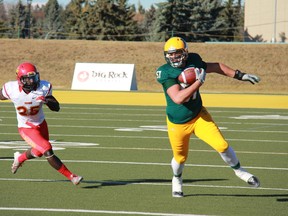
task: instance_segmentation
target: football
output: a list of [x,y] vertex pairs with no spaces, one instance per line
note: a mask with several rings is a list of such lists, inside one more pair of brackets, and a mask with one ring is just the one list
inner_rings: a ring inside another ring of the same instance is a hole
[[194,83],[196,81],[196,77],[195,68],[193,67],[189,67],[191,68],[187,68],[183,71],[181,73],[178,77],[178,80],[180,83],[189,84],[189,85]]

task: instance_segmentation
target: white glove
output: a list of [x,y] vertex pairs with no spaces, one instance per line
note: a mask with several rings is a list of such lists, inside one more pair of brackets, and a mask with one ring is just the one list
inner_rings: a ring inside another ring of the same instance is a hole
[[202,84],[205,82],[206,75],[206,71],[202,68],[195,68],[196,78],[196,80],[200,81]]
[[242,81],[249,81],[253,84],[257,83],[261,80],[260,79],[258,76],[250,74],[244,74],[242,78]]
[[253,84],[258,83],[260,80],[261,79],[257,76],[252,74],[248,74],[244,73],[239,70],[236,70],[235,73],[234,78],[240,80],[244,81],[248,81],[252,83]]

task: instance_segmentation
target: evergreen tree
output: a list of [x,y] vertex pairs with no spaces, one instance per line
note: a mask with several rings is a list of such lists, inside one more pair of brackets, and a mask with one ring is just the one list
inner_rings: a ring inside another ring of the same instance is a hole
[[191,13],[190,20],[192,23],[191,27],[192,37],[192,41],[196,41],[201,42],[213,40],[218,40],[221,35],[221,31],[225,26],[225,21],[224,19],[220,19],[220,14],[223,8],[222,9],[221,1],[219,0],[206,0],[200,1],[196,0],[190,0],[191,10],[192,8]]
[[47,34],[47,32],[45,32],[44,22],[45,18],[45,14],[44,10],[45,6],[43,5],[41,5],[41,8],[38,4],[33,7],[33,8],[31,16],[31,35],[33,35],[33,38],[45,38],[45,37]]
[[151,36],[153,33],[153,23],[155,22],[156,18],[156,9],[152,4],[150,8],[150,9],[146,11],[145,10],[144,19],[142,22],[138,23],[138,28],[140,33],[144,35],[144,38],[141,40],[150,41],[152,37]]
[[238,2],[236,8],[236,17],[238,18],[237,21],[237,28],[235,29],[234,36],[234,41],[244,41],[244,11],[244,7],[242,3],[242,0],[238,0]]
[[113,21],[112,23],[114,17],[112,7],[113,9],[113,1],[111,0],[97,0],[97,1],[93,7],[91,6],[87,12],[88,12],[88,17],[87,22],[88,20],[89,34],[92,36],[99,40],[113,40],[116,39],[111,36],[115,34],[114,28],[115,28]]
[[66,32],[69,38],[107,40],[131,40],[164,41],[173,36],[179,36],[184,38],[187,42],[194,41],[239,41],[243,40],[244,12],[242,4],[243,0],[167,0],[157,4],[152,5],[148,11],[144,9],[139,0],[137,11],[135,5],[129,5],[127,0],[71,0],[64,10],[59,4],[57,0],[48,0],[47,4],[41,7],[35,6],[31,9],[30,23],[28,23],[28,7],[23,5],[21,0],[8,11],[8,21],[4,23],[5,18],[3,18],[6,13],[3,4],[4,0],[0,0],[0,34],[3,29],[9,28],[9,37],[27,37],[29,28],[33,38],[59,38],[60,32]]
[[138,2],[138,13],[143,14],[145,14],[145,9],[142,5],[140,1],[140,0]]
[[64,14],[65,23],[64,27],[66,32],[70,33],[70,37],[74,37],[72,36],[77,35],[76,37],[78,38],[82,38],[83,36],[82,32],[81,31],[81,25],[84,15],[83,9],[82,8],[82,4],[86,1],[84,0],[72,0],[66,7]]
[[8,13],[8,25],[9,29],[8,32],[8,36],[11,38],[24,38],[26,37],[25,22],[26,15],[25,10],[25,6],[23,5],[21,0],[19,0],[17,4],[10,9]]
[[128,7],[127,0],[118,0],[116,1],[115,14],[114,12],[115,20],[116,34],[118,35],[116,39],[117,40],[129,40],[127,41],[134,40],[141,40],[135,36],[138,33],[137,24],[133,19],[135,11],[133,11],[133,7],[129,6]]
[[93,8],[95,8],[96,0],[86,0],[82,1],[78,1],[77,10],[79,13],[77,16],[76,23],[78,36],[79,34],[81,39],[95,39],[95,37],[92,33],[91,35],[91,29],[89,26],[89,13],[93,12]]
[[[239,5],[235,5],[234,0],[227,0],[224,4],[224,8],[222,12],[223,16],[223,17],[225,20],[226,25],[226,29],[223,30],[224,36],[225,41],[239,41],[239,33],[238,35],[239,30],[242,26],[240,25],[241,15],[241,11],[240,12],[238,6]],[[241,10],[241,6],[240,5],[240,10]]]
[[0,38],[5,37],[6,31],[8,30],[6,25],[7,19],[7,14],[6,10],[4,6],[3,0],[0,0]]
[[32,8],[31,4],[27,4],[29,5],[26,5],[25,10],[25,34],[29,39],[31,36],[31,29],[33,28],[32,23],[33,18],[32,16],[32,12],[33,6]]
[[136,12],[136,8],[134,11],[135,5],[132,5],[131,7],[133,11],[134,15],[132,19],[136,21],[137,37],[136,36],[135,40],[139,40],[141,41],[145,40],[145,32],[147,32],[147,29],[145,29],[145,20],[146,12],[144,8],[141,4],[139,0],[138,3],[138,9]]
[[59,32],[63,31],[63,26],[61,20],[61,16],[62,8],[59,4],[57,0],[48,0],[47,4],[45,6],[44,10],[45,14],[45,18],[44,22],[45,28],[47,31],[46,37],[53,38],[61,38],[61,34],[60,36]]
[[169,0],[166,2],[156,4],[159,8],[157,9],[155,22],[153,24],[154,33],[151,39],[154,41],[163,41],[167,40],[170,36],[180,36],[186,39],[187,35],[187,30],[191,25],[189,19],[191,8],[189,1],[185,0]]
[[87,11],[87,24],[88,28],[87,32],[91,39],[106,40],[136,40],[138,39],[134,36],[137,32],[137,27],[136,23],[133,19],[135,11],[132,7],[127,5],[127,0],[97,0],[94,5],[89,7]]
[[7,14],[4,4],[4,0],[0,0],[0,21],[6,21],[7,19]]

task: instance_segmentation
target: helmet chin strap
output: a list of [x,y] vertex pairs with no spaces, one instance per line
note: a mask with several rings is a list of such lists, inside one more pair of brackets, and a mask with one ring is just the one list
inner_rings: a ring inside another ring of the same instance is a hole
[[36,90],[39,84],[37,83],[36,83],[32,85],[27,85],[23,84],[22,88],[26,93],[30,93],[31,91]]
[[29,93],[34,90],[35,90],[37,89],[33,86],[34,87],[30,86],[22,86],[22,90],[23,88],[24,92]]
[[182,57],[181,57],[180,61],[176,62],[172,62],[170,59],[170,65],[173,67],[177,68],[184,67],[186,63],[185,59]]

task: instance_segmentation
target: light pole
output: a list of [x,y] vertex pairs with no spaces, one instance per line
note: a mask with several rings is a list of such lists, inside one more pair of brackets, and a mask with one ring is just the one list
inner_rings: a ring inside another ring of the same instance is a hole
[[30,22],[31,12],[31,8],[32,0],[27,0],[28,8],[28,37],[30,40]]
[[275,43],[276,43],[276,32],[277,18],[277,0],[274,0],[274,30],[272,42]]

